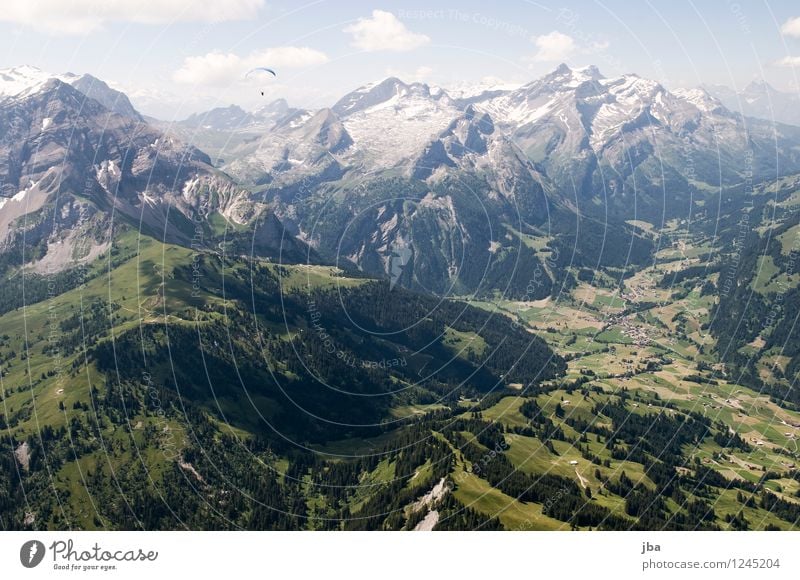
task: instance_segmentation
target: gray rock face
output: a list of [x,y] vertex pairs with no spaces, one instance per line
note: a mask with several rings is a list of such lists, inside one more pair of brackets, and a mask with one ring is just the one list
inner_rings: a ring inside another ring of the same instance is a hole
[[107,109],[123,116],[129,117],[138,121],[143,121],[142,117],[135,109],[126,95],[122,92],[111,88],[103,81],[89,74],[85,74],[80,76],[76,77],[74,81],[69,82],[72,86],[89,98],[97,101]]

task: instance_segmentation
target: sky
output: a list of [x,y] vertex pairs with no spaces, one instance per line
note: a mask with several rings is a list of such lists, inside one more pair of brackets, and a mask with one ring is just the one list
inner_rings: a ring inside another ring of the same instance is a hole
[[[0,68],[29,64],[54,73],[91,73],[127,93],[140,111],[164,119],[179,119],[208,108],[236,104],[250,110],[280,97],[300,107],[327,107],[356,87],[391,76],[447,87],[481,84],[522,84],[542,76],[564,62],[573,67],[595,64],[606,77],[633,72],[675,88],[717,83],[740,89],[753,80],[765,80],[780,90],[800,92],[800,3],[794,0],[547,1],[406,0],[395,2],[317,0],[309,3],[275,0],[5,0],[0,15]],[[278,74],[275,79],[244,74],[255,66],[272,67]]]

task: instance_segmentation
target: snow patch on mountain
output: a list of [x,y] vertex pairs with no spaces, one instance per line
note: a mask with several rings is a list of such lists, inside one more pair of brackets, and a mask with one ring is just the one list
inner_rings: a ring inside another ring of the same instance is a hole
[[714,97],[706,90],[700,87],[689,89],[679,88],[672,91],[675,96],[695,106],[701,111],[705,113],[711,113],[723,108],[722,102],[718,99]]
[[444,89],[451,98],[455,100],[466,100],[471,99],[489,94],[507,92],[515,90],[521,87],[523,83],[507,82],[500,79],[490,77],[482,80],[477,83],[457,83],[446,86]]

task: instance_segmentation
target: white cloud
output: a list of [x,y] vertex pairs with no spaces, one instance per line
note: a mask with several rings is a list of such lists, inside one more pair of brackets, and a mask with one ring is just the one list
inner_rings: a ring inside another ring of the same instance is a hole
[[220,86],[230,84],[243,75],[245,66],[241,57],[232,53],[226,54],[215,52],[200,56],[194,56],[185,58],[182,66],[173,75],[173,80],[180,83],[189,84],[212,85]]
[[399,78],[404,81],[420,82],[424,82],[429,79],[434,72],[433,68],[426,66],[420,66],[413,71],[409,71],[392,68],[386,69],[386,75]]
[[255,67],[264,66],[277,69],[292,68],[297,68],[322,64],[328,61],[328,56],[323,52],[307,47],[284,46],[270,48],[252,53],[244,57],[231,53],[212,52],[202,56],[194,56],[185,58],[181,67],[173,75],[173,80],[180,83],[187,84],[218,86],[225,86],[242,79],[246,72]]
[[378,51],[382,50],[397,51],[409,51],[427,44],[431,41],[427,35],[412,32],[398,19],[392,13],[380,10],[373,10],[371,18],[359,18],[357,22],[345,28],[343,31],[353,36],[352,46],[365,51]]
[[574,39],[570,36],[554,30],[548,34],[539,36],[533,39],[534,43],[538,49],[532,60],[539,62],[564,61],[568,59],[575,51],[577,47]]
[[800,56],[786,56],[773,63],[774,66],[783,67],[800,67]]
[[789,18],[781,27],[781,33],[786,36],[800,37],[800,17]]
[[162,24],[176,22],[217,22],[253,18],[264,5],[264,0],[226,0],[222,2],[204,2],[200,8],[195,0],[3,0],[0,20],[51,32],[70,34],[85,34],[103,26],[107,22],[127,22],[149,24]]

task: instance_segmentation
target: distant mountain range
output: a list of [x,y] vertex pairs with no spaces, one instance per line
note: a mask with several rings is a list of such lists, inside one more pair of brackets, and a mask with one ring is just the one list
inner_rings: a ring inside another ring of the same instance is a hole
[[720,85],[711,85],[704,87],[708,92],[719,100],[729,109],[747,116],[793,125],[800,125],[800,94],[779,91],[764,81],[753,81],[743,89],[737,91],[726,86]]
[[[632,74],[606,79],[595,66],[574,70],[563,64],[546,76],[519,87],[490,87],[451,94],[440,88],[391,78],[358,88],[324,110],[298,110],[281,99],[251,113],[234,105],[199,114],[173,125],[142,118],[124,94],[89,75],[50,75],[30,66],[0,71],[0,108],[2,112],[0,238],[8,249],[24,234],[41,245],[36,256],[19,257],[18,263],[67,262],[50,256],[93,256],[104,247],[105,233],[93,220],[106,220],[112,210],[167,240],[188,244],[194,235],[193,218],[200,210],[215,220],[205,225],[208,240],[225,224],[242,231],[268,227],[257,236],[269,254],[287,227],[295,251],[310,246],[327,261],[354,264],[372,275],[392,276],[392,261],[399,251],[409,259],[399,276],[401,284],[442,294],[490,293],[502,288],[513,296],[543,297],[568,280],[573,267],[620,267],[649,257],[650,239],[626,221],[644,218],[659,224],[669,217],[702,210],[701,199],[707,192],[800,170],[800,128],[741,116],[705,89],[669,91],[658,83]],[[53,215],[69,216],[49,230],[42,225]],[[71,250],[53,249],[64,241]]]

